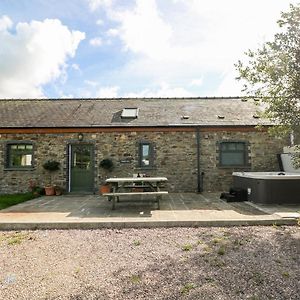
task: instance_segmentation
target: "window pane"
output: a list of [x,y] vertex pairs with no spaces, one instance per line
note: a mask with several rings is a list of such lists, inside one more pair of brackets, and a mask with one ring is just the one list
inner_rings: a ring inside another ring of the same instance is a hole
[[91,166],[90,148],[88,147],[79,147],[81,148],[76,147],[76,149],[74,146],[73,161],[73,168],[80,169],[90,170]]
[[221,164],[224,165],[244,165],[244,153],[240,153],[237,152],[233,153],[222,153],[221,160]]
[[21,166],[31,166],[32,162],[32,155],[30,154],[25,154],[27,155],[22,155],[21,158]]
[[219,145],[221,145],[220,150],[220,164],[226,166],[241,166],[246,164],[246,159],[245,161],[246,153],[246,148],[245,143],[241,142],[223,142]]
[[143,157],[148,156],[149,156],[149,145],[142,145],[142,153]]
[[223,151],[227,150],[227,143],[223,143],[219,144],[221,145],[221,151]]
[[221,151],[236,151],[236,150],[240,151],[245,149],[245,145],[244,143],[236,142],[222,142],[221,145]]
[[243,143],[236,143],[236,149],[238,150],[242,150],[242,152],[245,148],[245,144]]
[[149,145],[142,145],[142,165],[145,166],[149,166],[150,162],[149,157]]
[[229,150],[233,151],[237,149],[236,147],[237,143],[226,143],[227,145],[227,150]]
[[15,145],[8,145],[7,149],[8,153],[8,164],[7,162],[8,167],[31,167],[32,165],[33,147],[32,145],[24,144],[19,144]]
[[138,108],[125,108],[122,110],[121,117],[122,118],[137,118],[138,116]]
[[141,147],[140,150],[140,156],[141,154],[140,160],[141,166],[150,166],[150,144],[141,144],[140,147]]

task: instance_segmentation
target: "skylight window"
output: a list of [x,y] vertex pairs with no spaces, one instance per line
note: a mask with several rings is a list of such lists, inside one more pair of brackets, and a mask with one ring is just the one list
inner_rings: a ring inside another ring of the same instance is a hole
[[138,116],[138,108],[124,108],[122,111],[121,118],[137,118]]
[[183,115],[182,114],[181,119],[186,120],[190,118],[191,117],[187,115]]

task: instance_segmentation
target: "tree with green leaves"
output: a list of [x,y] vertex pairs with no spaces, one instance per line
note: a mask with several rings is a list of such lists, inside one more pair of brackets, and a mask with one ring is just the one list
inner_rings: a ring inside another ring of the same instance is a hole
[[239,73],[239,77],[237,79],[243,81],[243,90],[247,95],[259,98],[265,105],[264,116],[273,121],[281,126],[276,126],[276,133],[286,134],[295,132],[299,132],[300,122],[300,20],[300,4],[295,5],[290,5],[290,10],[287,12],[282,12],[280,20],[278,20],[279,29],[272,41],[264,43],[261,48],[255,51],[249,50],[246,52],[247,60],[246,62],[239,61],[235,66]]

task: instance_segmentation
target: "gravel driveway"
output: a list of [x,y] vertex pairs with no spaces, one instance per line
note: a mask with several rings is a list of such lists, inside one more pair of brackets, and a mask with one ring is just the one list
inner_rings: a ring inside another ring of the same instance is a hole
[[196,228],[97,230],[68,230],[5,232],[0,232],[0,299],[73,299],[186,299],[290,299],[299,299],[300,291],[300,227],[273,227]]

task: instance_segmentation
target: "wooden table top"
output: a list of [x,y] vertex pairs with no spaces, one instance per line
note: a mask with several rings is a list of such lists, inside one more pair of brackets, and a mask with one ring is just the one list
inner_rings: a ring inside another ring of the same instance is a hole
[[117,178],[113,177],[115,178],[109,178],[105,181],[108,183],[126,182],[165,182],[169,180],[165,177],[131,177]]

